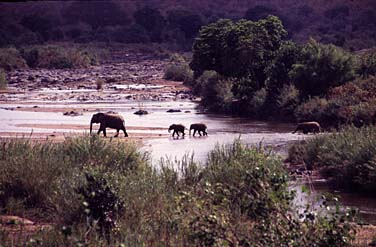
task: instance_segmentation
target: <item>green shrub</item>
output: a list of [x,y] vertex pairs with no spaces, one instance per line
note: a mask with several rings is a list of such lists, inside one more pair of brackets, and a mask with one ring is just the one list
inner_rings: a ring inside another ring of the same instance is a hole
[[359,127],[366,125],[372,124],[376,122],[376,104],[375,106],[376,98],[376,85],[374,76],[367,79],[354,81],[338,87],[331,89],[326,97],[327,98],[314,98],[307,101],[297,107],[295,111],[295,115],[298,121],[307,121],[314,120],[319,122],[325,126],[332,126],[337,127],[343,124],[353,124]]
[[321,135],[309,140],[304,144],[304,152],[301,152],[301,156],[308,167],[315,169],[320,169],[323,175],[332,179],[338,186],[369,191],[373,191],[376,187],[375,181],[376,175],[376,127],[370,126],[361,128],[351,127],[347,127],[340,131],[332,134]]
[[199,92],[202,98],[201,102],[203,106],[207,108],[212,111],[219,112],[227,112],[231,110],[233,98],[234,98],[232,91],[233,83],[231,80],[222,78],[214,71],[205,71],[202,76],[197,79],[193,90],[200,90]]
[[299,94],[299,92],[294,85],[290,84],[286,84],[288,85],[284,85],[280,91],[280,93],[277,97],[277,105],[279,110],[280,108],[282,114],[286,116],[293,116],[293,114],[300,101]]
[[261,89],[255,92],[250,102],[250,107],[252,108],[252,112],[260,116],[262,116],[262,110],[266,101],[267,93],[266,89],[264,88]]
[[8,85],[6,78],[6,73],[0,69],[0,90],[3,90],[7,88],[7,83]]
[[97,90],[101,90],[102,89],[105,82],[103,79],[97,79],[96,82],[96,88]]
[[365,52],[364,53],[360,55],[359,62],[359,66],[357,72],[362,78],[367,78],[371,76],[376,76],[376,49],[372,49],[372,50]]
[[164,79],[168,80],[181,81],[188,83],[192,82],[193,78],[193,72],[187,64],[172,64],[167,67],[164,73]]
[[330,88],[341,85],[354,79],[355,73],[355,64],[354,57],[340,48],[332,45],[324,45],[319,43],[312,39],[312,40],[303,47],[302,54],[297,63],[293,65],[293,69],[289,72],[292,80],[301,93],[303,97],[318,96],[326,94]]
[[[341,216],[340,212],[331,213],[325,210],[324,217],[308,211],[300,214],[291,204],[294,193],[288,190],[288,174],[278,157],[261,147],[248,147],[237,140],[232,145],[218,146],[208,154],[208,161],[204,164],[195,163],[192,157],[187,156],[179,162],[165,161],[157,169],[153,168],[133,146],[119,141],[101,139],[97,136],[86,137],[69,139],[61,143],[33,143],[23,140],[4,141],[0,153],[0,203],[6,205],[15,204],[14,197],[21,201],[26,211],[13,212],[22,215],[35,208],[37,217],[48,217],[54,226],[20,240],[20,246],[160,246],[210,246],[289,246],[289,243],[298,243],[290,246],[347,246],[351,238],[351,228],[346,217]],[[0,236],[1,244],[8,245],[6,236]],[[42,216],[39,209],[47,209]]]
[[26,47],[21,49],[21,53],[27,64],[31,67],[36,68],[60,69],[71,68],[84,68],[96,63],[95,55],[90,53],[86,50],[74,47],[55,46],[51,45],[45,46],[34,46]]
[[27,65],[25,61],[18,50],[14,48],[1,48],[0,51],[0,68],[4,69],[7,71],[18,69],[27,68]]

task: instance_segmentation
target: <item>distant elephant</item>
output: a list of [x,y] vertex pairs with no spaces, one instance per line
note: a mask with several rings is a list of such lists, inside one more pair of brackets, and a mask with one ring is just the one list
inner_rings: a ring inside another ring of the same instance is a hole
[[[194,130],[193,135],[194,137],[196,133],[196,130],[201,137],[202,135],[207,136],[207,131],[206,133],[207,126],[205,124],[201,123],[194,123],[196,124],[191,124],[190,126],[189,135],[191,135],[191,131],[192,129]],[[202,131],[202,134],[201,133]]]
[[119,134],[119,130],[123,130],[125,137],[128,137],[124,124],[124,120],[123,117],[117,114],[103,113],[97,113],[92,116],[90,126],[90,135],[92,132],[92,124],[95,123],[100,123],[100,125],[99,129],[97,133],[99,135],[102,130],[104,135],[106,138],[106,128],[112,128],[117,130],[117,134],[113,137],[117,137]]
[[305,134],[310,133],[308,132],[317,133],[321,131],[320,123],[313,121],[311,122],[306,122],[298,123],[297,127],[296,127],[295,131],[291,132],[294,133],[298,131],[302,131]]
[[184,130],[185,132],[185,126],[180,124],[171,124],[168,130],[169,134],[172,129],[173,131],[172,137],[173,136],[174,138],[175,134],[176,133],[179,138],[179,132],[181,132],[183,137],[185,136]]

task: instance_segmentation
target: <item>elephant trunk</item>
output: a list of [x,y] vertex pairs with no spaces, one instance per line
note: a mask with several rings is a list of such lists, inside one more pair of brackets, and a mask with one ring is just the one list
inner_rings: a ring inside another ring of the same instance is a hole
[[90,126],[90,135],[92,133],[92,129],[93,121],[91,119]]

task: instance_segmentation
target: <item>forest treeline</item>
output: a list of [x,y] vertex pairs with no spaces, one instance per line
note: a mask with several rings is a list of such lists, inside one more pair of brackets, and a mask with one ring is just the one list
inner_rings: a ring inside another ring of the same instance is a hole
[[250,118],[273,119],[283,119],[291,121],[318,121],[325,127],[337,127],[344,124],[353,124],[359,126],[376,123],[376,77],[376,49],[371,49],[358,53],[350,52],[331,44],[323,44],[312,39],[304,44],[298,44],[288,39],[287,33],[280,19],[274,15],[258,21],[249,21],[245,20],[235,21],[223,19],[203,27],[200,31],[193,46],[193,55],[188,68],[186,64],[174,65],[166,70],[166,77],[178,80],[184,80],[186,84],[192,87],[194,93],[202,97],[202,105],[209,110],[245,116]]
[[249,1],[181,1],[155,0],[153,1],[63,1],[59,2],[47,1],[14,2],[0,3],[0,46],[15,45],[26,45],[57,41],[71,41],[81,43],[93,42],[148,43],[148,42],[167,43],[171,48],[190,50],[193,40],[201,26],[209,24],[223,18],[228,18],[236,21],[243,18],[248,20],[257,21],[271,15],[279,16],[288,32],[289,38],[299,43],[307,41],[311,36],[323,44],[331,43],[349,50],[357,50],[375,46],[376,24],[376,10],[375,2],[370,0],[360,1],[322,1],[316,0],[304,1],[271,1],[267,2],[259,0]]

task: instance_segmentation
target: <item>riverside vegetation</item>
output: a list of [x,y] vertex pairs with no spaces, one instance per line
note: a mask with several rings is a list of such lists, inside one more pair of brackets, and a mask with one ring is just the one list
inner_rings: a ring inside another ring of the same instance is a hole
[[322,176],[329,179],[335,186],[349,189],[372,193],[376,187],[375,179],[376,175],[375,169],[376,153],[376,127],[372,126],[357,128],[353,126],[345,127],[340,131],[325,135],[316,136],[301,143],[297,143],[292,146],[289,151],[289,161],[295,163],[304,163],[308,169],[314,169],[319,170]]
[[141,153],[131,144],[113,140],[104,140],[95,135],[76,138],[70,138],[61,143],[40,143],[22,139],[3,141],[0,151],[0,208],[2,213],[21,215],[43,222],[48,222],[53,225],[49,228],[32,234],[18,233],[11,234],[6,230],[0,231],[0,240],[2,245],[26,246],[261,246],[351,246],[354,233],[350,220],[353,212],[340,212],[338,207],[332,205],[329,199],[324,200],[323,214],[313,212],[308,205],[302,213],[291,203],[295,193],[288,190],[288,174],[282,165],[280,159],[271,152],[260,147],[247,147],[238,141],[226,146],[218,146],[208,154],[208,161],[204,164],[197,164],[192,157],[186,157],[178,162],[163,161],[158,169],[151,166],[146,155]]
[[[372,49],[359,53],[351,53],[333,45],[322,44],[312,39],[308,43],[300,45],[286,39],[287,33],[278,17],[272,16],[256,21],[249,21],[245,20],[235,21],[223,19],[203,27],[195,40],[193,47],[193,56],[190,62],[190,69],[184,64],[167,70],[169,78],[184,79],[185,83],[191,86],[194,92],[202,98],[202,105],[210,110],[260,119],[273,119],[293,121],[317,121],[326,128],[339,126],[345,124],[353,124],[357,126],[372,124],[376,122],[375,86],[376,64],[376,50]],[[171,71],[175,72],[176,76],[171,76]]]

